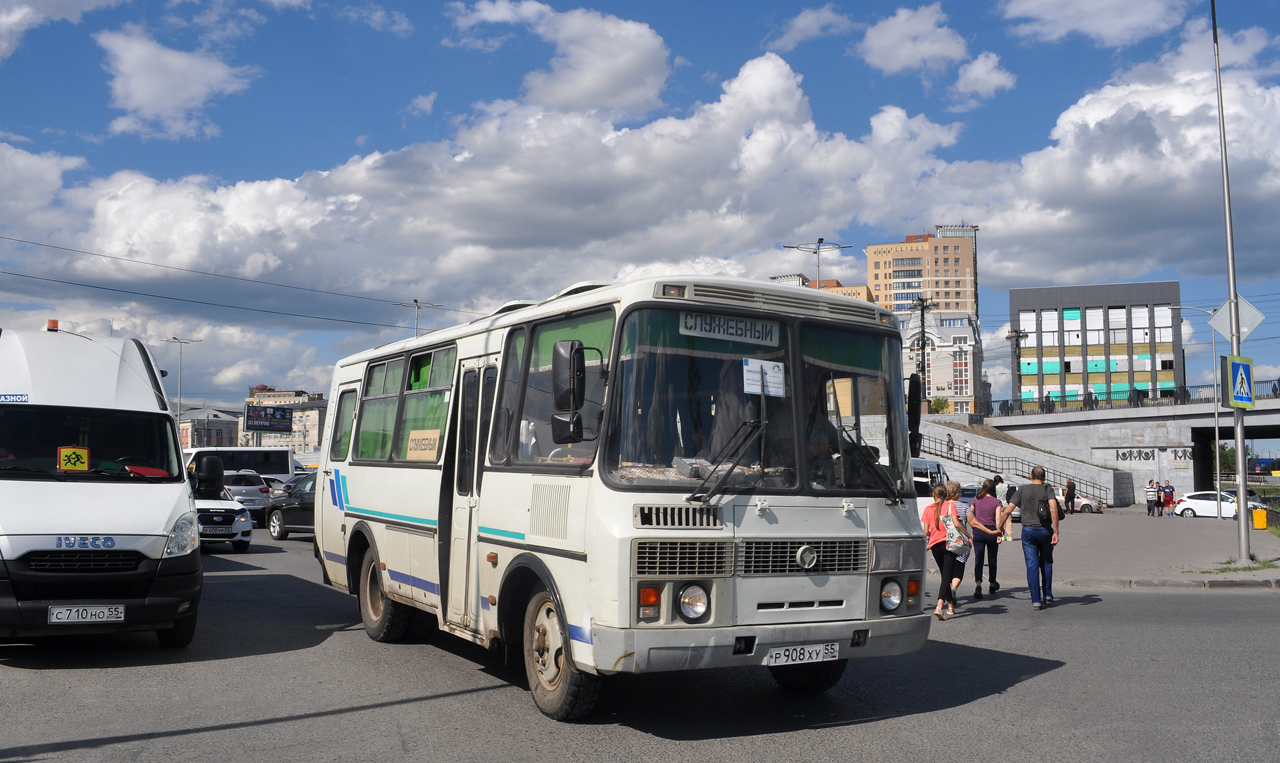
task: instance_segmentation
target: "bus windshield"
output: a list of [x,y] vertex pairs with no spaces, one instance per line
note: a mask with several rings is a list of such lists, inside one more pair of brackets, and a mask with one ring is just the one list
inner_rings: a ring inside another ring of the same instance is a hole
[[[605,442],[608,476],[623,486],[692,489],[710,477],[718,479],[737,461],[726,481],[726,490],[794,490],[799,486],[809,493],[901,494],[910,484],[899,339],[825,324],[792,325],[785,320],[655,308],[633,311],[623,325],[615,381],[615,402]],[[792,347],[798,332],[801,369],[795,374]]]
[[0,409],[0,479],[51,479],[73,481],[105,481],[121,479],[176,481],[183,479],[171,418],[166,415],[128,411],[35,405],[2,405]]

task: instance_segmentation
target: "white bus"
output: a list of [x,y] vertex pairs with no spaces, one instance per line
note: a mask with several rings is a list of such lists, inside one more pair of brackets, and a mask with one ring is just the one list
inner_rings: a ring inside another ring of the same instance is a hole
[[764,664],[787,689],[816,693],[836,684],[850,658],[895,655],[921,648],[930,630],[921,606],[925,548],[915,505],[898,324],[891,312],[844,297],[739,279],[659,278],[614,285],[579,284],[542,303],[513,303],[482,319],[350,356],[335,367],[314,522],[326,581],[355,595],[368,636],[377,641],[401,640],[417,624],[439,628],[523,661],[535,703],[549,717],[566,720],[589,713],[608,674]]

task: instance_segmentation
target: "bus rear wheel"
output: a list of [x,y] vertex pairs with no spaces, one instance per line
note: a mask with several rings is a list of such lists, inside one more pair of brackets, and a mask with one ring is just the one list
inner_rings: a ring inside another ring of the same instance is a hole
[[817,694],[827,691],[838,683],[846,668],[848,660],[838,660],[796,665],[777,666],[768,668],[775,681],[785,689],[796,693],[807,694]]
[[583,717],[593,710],[599,698],[602,683],[599,676],[582,672],[574,665],[570,652],[571,646],[563,637],[567,629],[562,627],[561,617],[550,594],[544,590],[534,593],[526,609],[523,632],[523,651],[526,674],[535,704],[543,714],[555,720],[566,721]]
[[376,553],[372,547],[366,550],[362,561],[357,595],[363,624],[369,637],[376,642],[387,643],[402,641],[407,633],[411,622],[412,608],[389,599],[385,595],[381,587],[380,567]]

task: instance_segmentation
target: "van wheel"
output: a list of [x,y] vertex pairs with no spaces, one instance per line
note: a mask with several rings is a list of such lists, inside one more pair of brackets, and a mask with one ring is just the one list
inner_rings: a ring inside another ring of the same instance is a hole
[[239,540],[231,543],[234,553],[245,553],[250,549],[251,541],[247,540]]
[[368,636],[375,641],[383,643],[402,642],[410,625],[413,609],[387,598],[382,591],[380,569],[376,553],[372,547],[366,550],[361,566],[358,591],[358,601],[362,620]]
[[565,641],[560,615],[549,592],[542,590],[534,593],[526,609],[523,632],[523,651],[526,675],[535,704],[543,714],[555,720],[566,721],[583,717],[593,710],[599,698],[601,687],[601,677],[577,670],[570,654],[570,644]]
[[270,513],[268,520],[269,533],[272,539],[279,541],[287,539],[290,533],[284,527],[282,512],[275,510]]
[[775,681],[785,689],[796,693],[807,694],[817,694],[827,691],[838,683],[846,668],[848,660],[843,659],[815,663],[769,667],[768,669]]
[[195,634],[197,619],[196,614],[177,620],[173,628],[155,631],[161,648],[183,648],[189,645]]

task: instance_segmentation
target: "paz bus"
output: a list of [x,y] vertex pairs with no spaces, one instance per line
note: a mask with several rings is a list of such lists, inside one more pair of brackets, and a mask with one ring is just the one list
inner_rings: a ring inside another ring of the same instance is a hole
[[910,460],[919,416],[909,425],[907,397],[919,401],[918,377],[903,385],[900,330],[894,314],[867,302],[742,279],[685,277],[574,285],[545,302],[510,302],[484,318],[348,356],[334,369],[315,512],[316,548],[326,582],[355,595],[367,635],[382,643],[437,628],[522,661],[535,704],[547,716],[566,721],[590,712],[608,675],[732,666],[765,666],[782,686],[798,692],[823,692],[838,681],[851,658],[897,655],[920,649],[929,634],[929,616],[921,611],[925,550]]

